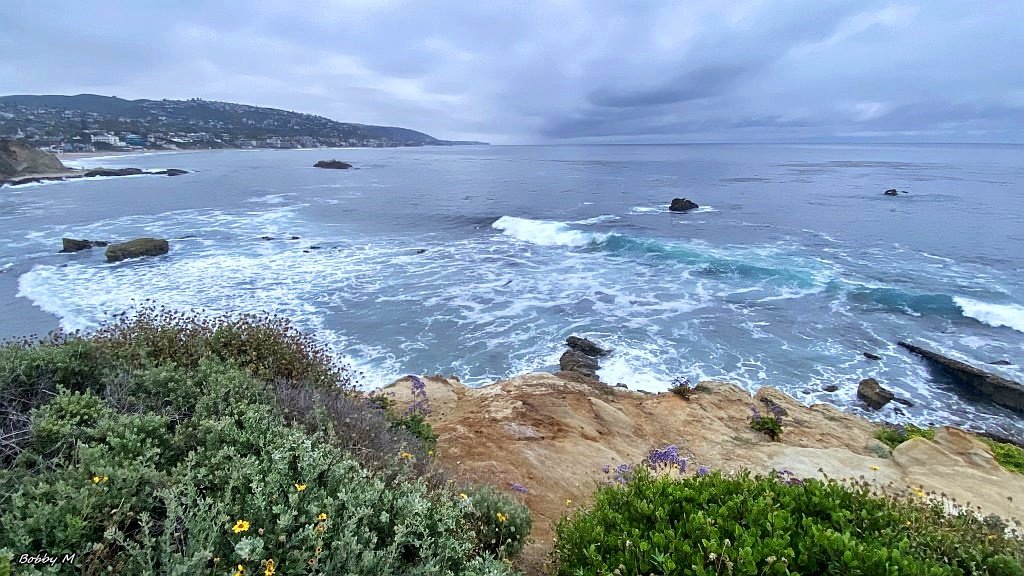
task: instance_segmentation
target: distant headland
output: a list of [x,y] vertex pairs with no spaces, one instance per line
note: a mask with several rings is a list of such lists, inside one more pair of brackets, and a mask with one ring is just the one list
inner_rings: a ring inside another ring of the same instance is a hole
[[183,100],[127,100],[111,96],[81,94],[73,96],[51,95],[22,95],[0,96],[0,138],[24,139],[34,147],[52,151],[81,152],[132,150],[220,149],[243,148],[389,147],[426,146],[481,145],[486,142],[441,140],[411,129],[338,122],[324,117],[270,108],[198,99]]

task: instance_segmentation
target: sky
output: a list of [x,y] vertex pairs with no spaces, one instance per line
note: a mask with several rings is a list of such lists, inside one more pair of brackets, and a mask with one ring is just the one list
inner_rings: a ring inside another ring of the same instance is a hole
[[408,127],[445,139],[470,139],[509,144],[715,142],[1024,142],[1024,0],[904,0],[636,0],[465,0],[253,0],[241,1],[33,0],[0,18],[0,94],[103,94],[125,98],[221,100],[312,113],[341,121]]

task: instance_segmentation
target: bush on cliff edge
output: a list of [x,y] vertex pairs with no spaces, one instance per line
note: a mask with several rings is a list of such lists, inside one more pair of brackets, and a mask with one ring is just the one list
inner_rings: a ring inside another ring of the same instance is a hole
[[[85,337],[60,335],[43,344],[9,343],[0,347],[0,572],[12,563],[17,574],[228,574],[236,576],[286,574],[508,574],[506,564],[478,549],[461,499],[447,483],[435,481],[423,440],[391,425],[389,417],[353,393],[351,373],[283,320],[251,317],[207,319],[152,310]],[[77,555],[71,565],[20,565],[21,554]]]
[[1006,525],[996,517],[980,518],[968,511],[949,517],[940,502],[927,502],[920,496],[877,496],[869,484],[796,479],[790,476],[761,477],[745,474],[730,478],[719,473],[675,479],[655,475],[640,467],[628,483],[600,488],[593,506],[559,522],[555,553],[559,575],[694,574],[760,575],[764,574],[845,575],[849,574],[876,575],[906,574],[935,575],[1020,575],[1024,549],[1019,539],[1005,536]]

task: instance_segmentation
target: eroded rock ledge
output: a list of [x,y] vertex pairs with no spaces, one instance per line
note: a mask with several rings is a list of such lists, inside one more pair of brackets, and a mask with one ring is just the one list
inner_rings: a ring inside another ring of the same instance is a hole
[[[916,437],[891,450],[873,437],[880,426],[822,403],[808,407],[772,387],[761,388],[754,397],[736,385],[705,381],[689,401],[670,393],[649,395],[610,387],[584,378],[563,379],[551,374],[533,373],[478,388],[467,388],[456,378],[424,377],[432,414],[429,418],[439,436],[438,454],[442,461],[465,477],[507,488],[515,481],[527,487],[526,502],[534,517],[534,543],[526,554],[540,559],[550,546],[552,523],[568,511],[565,500],[585,504],[598,483],[608,478],[601,467],[640,462],[652,448],[674,444],[689,457],[691,473],[700,464],[717,470],[767,472],[786,469],[801,477],[860,478],[903,486],[917,486],[1010,518],[1024,518],[1024,476],[1005,471],[994,460],[987,446],[969,434],[953,428],[939,428],[933,441]],[[782,442],[773,442],[747,425],[752,404],[763,410],[774,403],[785,412]],[[401,408],[411,402],[410,382],[403,378],[384,390],[393,394]]]

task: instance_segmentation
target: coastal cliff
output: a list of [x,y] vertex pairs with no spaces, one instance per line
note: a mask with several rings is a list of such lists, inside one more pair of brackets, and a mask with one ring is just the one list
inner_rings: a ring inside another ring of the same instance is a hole
[[56,156],[36,149],[23,141],[15,140],[0,140],[0,179],[17,177],[36,174],[49,173],[59,173],[69,171]]
[[[775,388],[763,387],[753,396],[736,385],[704,381],[688,400],[671,393],[652,395],[615,388],[581,378],[564,379],[551,374],[533,373],[478,388],[465,387],[456,377],[423,377],[431,408],[430,421],[439,438],[437,452],[442,463],[467,479],[491,483],[508,489],[514,482],[526,487],[525,501],[534,518],[533,541],[523,553],[524,568],[533,573],[543,564],[551,547],[554,522],[591,498],[596,485],[612,479],[604,467],[639,463],[653,449],[675,444],[688,459],[688,474],[703,466],[724,472],[789,470],[798,478],[864,478],[888,489],[913,490],[923,497],[943,500],[949,506],[968,505],[1009,518],[1024,518],[1024,476],[1006,471],[995,461],[989,447],[971,434],[947,426],[937,430],[933,439],[912,438],[892,450],[874,437],[882,427],[824,404],[805,406]],[[748,426],[752,407],[782,414],[783,430],[780,443]],[[394,398],[400,408],[413,403],[410,378],[402,378],[383,390]]]

